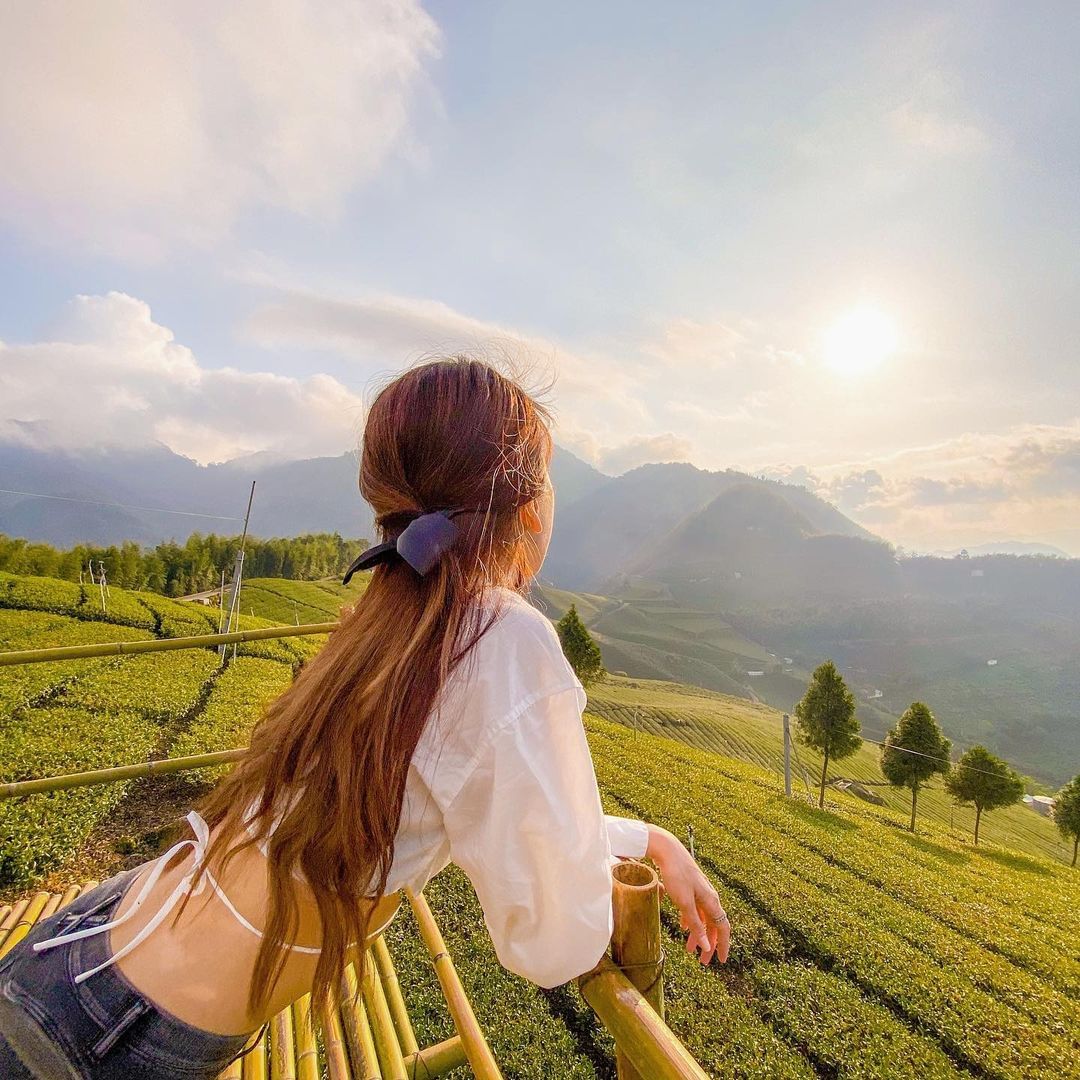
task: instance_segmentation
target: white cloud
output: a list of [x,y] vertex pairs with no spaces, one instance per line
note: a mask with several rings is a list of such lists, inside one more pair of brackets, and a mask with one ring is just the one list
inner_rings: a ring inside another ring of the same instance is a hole
[[1005,540],[1051,542],[1080,555],[1080,420],[1067,425],[1023,425],[998,434],[969,433],[949,440],[867,460],[862,464],[840,463],[832,467],[778,466],[762,470],[769,476],[806,487],[829,501],[863,525],[910,548],[921,550]]
[[202,368],[190,350],[176,342],[171,331],[153,321],[148,304],[122,293],[112,292],[104,296],[80,296],[71,301],[46,341],[25,345],[0,344],[0,439],[71,450],[103,445],[142,446],[158,442],[203,464],[268,449],[291,458],[340,453],[356,445],[363,414],[361,399],[335,379],[321,373],[303,380],[271,373]]
[[409,105],[424,79],[424,65],[439,53],[439,29],[416,0],[302,0],[270,5],[244,0],[224,5],[175,4],[152,0],[102,6],[69,0],[60,3],[14,5],[5,10],[0,52],[0,219],[36,239],[83,245],[127,257],[156,258],[177,241],[210,245],[228,232],[241,213],[265,204],[307,214],[331,214],[348,191],[373,174],[408,134]]
[[624,361],[597,351],[567,350],[539,336],[465,314],[435,300],[381,294],[350,296],[298,288],[259,277],[259,282],[275,290],[275,298],[254,312],[243,324],[242,334],[266,348],[297,347],[326,349],[368,365],[391,371],[423,356],[464,352],[504,361],[523,371],[528,385],[554,383],[559,423],[590,425],[601,431],[635,429],[648,422],[648,411],[641,399],[637,375]]

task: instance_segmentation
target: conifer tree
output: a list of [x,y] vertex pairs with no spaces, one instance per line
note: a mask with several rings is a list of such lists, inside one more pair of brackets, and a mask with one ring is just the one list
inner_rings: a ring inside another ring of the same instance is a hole
[[1080,848],[1080,774],[1062,788],[1056,797],[1053,816],[1055,822],[1064,837],[1073,841],[1073,853],[1071,866],[1076,867],[1078,848]]
[[892,786],[909,788],[911,792],[911,810],[910,831],[915,832],[917,799],[920,788],[936,773],[948,774],[950,766],[951,741],[943,735],[934,715],[924,703],[916,701],[912,703],[888,733],[881,754],[881,770]]
[[601,652],[577,612],[575,604],[571,607],[557,624],[557,629],[564,653],[575,673],[584,685],[596,680],[604,673]]
[[974,844],[978,844],[980,822],[982,812],[1014,804],[1024,795],[1024,784],[1020,775],[1008,763],[994,755],[983,745],[975,745],[967,750],[945,779],[945,786],[956,802],[962,805],[974,805],[976,809]]
[[860,725],[855,713],[856,704],[854,698],[832,660],[828,660],[815,669],[804,697],[794,708],[800,741],[823,754],[823,759],[819,795],[819,808],[823,808],[828,765],[830,761],[844,758],[858,750],[862,741],[859,735]]

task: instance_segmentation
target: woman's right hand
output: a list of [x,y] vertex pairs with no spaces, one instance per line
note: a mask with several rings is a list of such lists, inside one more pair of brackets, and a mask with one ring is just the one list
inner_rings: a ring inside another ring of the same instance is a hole
[[730,923],[714,887],[678,838],[663,828],[649,824],[649,842],[646,854],[659,868],[662,881],[662,888],[679,910],[683,930],[689,932],[685,948],[690,955],[697,955],[702,964],[708,964],[714,955],[722,964],[728,959],[730,944]]

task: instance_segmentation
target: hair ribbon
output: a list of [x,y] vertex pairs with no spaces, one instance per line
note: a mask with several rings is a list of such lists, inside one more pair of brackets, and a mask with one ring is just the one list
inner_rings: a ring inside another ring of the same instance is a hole
[[367,549],[351,564],[344,576],[342,584],[346,586],[356,571],[370,569],[378,565],[400,559],[407,563],[420,575],[426,575],[458,538],[460,531],[450,518],[468,512],[468,508],[438,510],[421,514],[410,522],[395,538]]

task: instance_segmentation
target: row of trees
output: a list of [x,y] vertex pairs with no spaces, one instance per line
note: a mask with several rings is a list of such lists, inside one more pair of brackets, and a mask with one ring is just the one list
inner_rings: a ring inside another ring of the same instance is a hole
[[[1014,804],[1024,796],[1024,780],[1014,768],[980,744],[970,747],[955,763],[951,761],[952,744],[925,703],[914,701],[889,731],[881,748],[881,770],[890,784],[911,790],[910,830],[914,832],[919,791],[936,775],[943,775],[945,788],[958,804],[975,807],[974,841],[977,845],[982,813]],[[804,697],[795,707],[797,738],[823,755],[818,807],[823,807],[829,763],[852,755],[862,744],[855,699],[831,659],[816,668]],[[1080,843],[1080,776],[1076,777],[1059,792],[1055,800],[1054,819],[1063,835],[1074,844],[1072,863],[1075,867]]]
[[[219,586],[222,569],[230,578],[241,536],[192,533],[183,545],[169,541],[147,549],[132,541],[105,547],[81,544],[67,550],[0,534],[0,570],[26,575],[49,576],[78,582],[91,566],[95,575],[103,564],[110,584],[125,588],[147,590],[174,598]],[[365,539],[343,539],[338,533],[323,533],[263,540],[249,536],[245,543],[244,576],[310,580],[343,574],[351,562],[369,545]]]

